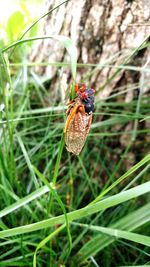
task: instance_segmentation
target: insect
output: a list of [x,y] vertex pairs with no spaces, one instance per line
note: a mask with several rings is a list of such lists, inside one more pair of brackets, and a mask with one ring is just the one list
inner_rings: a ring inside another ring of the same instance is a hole
[[76,94],[75,98],[68,103],[69,106],[67,112],[68,115],[64,130],[65,138],[66,149],[76,155],[79,155],[83,147],[90,129],[91,124],[92,120],[92,113],[94,109],[94,96],[95,90],[90,88],[90,89],[86,87],[86,85],[79,87],[77,83],[75,86],[75,94]]

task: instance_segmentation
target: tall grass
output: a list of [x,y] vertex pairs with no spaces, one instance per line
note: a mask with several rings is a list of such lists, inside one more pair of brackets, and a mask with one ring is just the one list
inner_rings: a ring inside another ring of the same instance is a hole
[[[64,266],[114,266],[150,266],[149,253],[150,240],[149,233],[150,209],[149,200],[150,182],[148,182],[150,162],[149,145],[149,129],[145,128],[145,124],[141,127],[142,120],[148,117],[150,99],[141,92],[144,82],[144,73],[150,70],[146,65],[142,68],[129,65],[113,66],[110,61],[102,66],[94,65],[92,72],[88,70],[89,64],[82,64],[87,70],[86,84],[90,76],[100,67],[117,68],[116,75],[123,68],[141,73],[140,94],[127,104],[118,100],[118,96],[123,96],[130,88],[120,90],[102,101],[96,100],[96,106],[94,114],[94,119],[88,139],[82,152],[78,157],[71,155],[65,150],[63,138],[64,116],[65,111],[63,103],[56,103],[49,97],[49,107],[46,100],[50,94],[43,84],[38,83],[36,76],[30,70],[32,63],[9,64],[8,56],[10,48],[19,49],[20,45],[37,39],[54,38],[65,46],[70,56],[70,62],[52,62],[52,66],[70,68],[74,82],[76,75],[76,67],[81,67],[76,62],[76,49],[69,38],[58,36],[31,37],[22,39],[1,50],[0,57],[1,70],[0,75],[0,94],[1,98],[0,127],[0,203],[1,207],[0,216],[0,237],[1,241],[0,266]],[[145,41],[131,53],[127,59],[147,44]],[[125,146],[121,145],[120,138],[126,134]],[[133,125],[129,131],[124,128],[129,124]],[[132,91],[136,91],[139,85],[133,85]]]

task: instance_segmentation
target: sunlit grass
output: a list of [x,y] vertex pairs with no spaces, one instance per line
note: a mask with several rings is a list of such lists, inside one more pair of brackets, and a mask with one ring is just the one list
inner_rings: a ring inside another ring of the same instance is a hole
[[[135,93],[139,87],[138,83],[131,85],[127,88],[117,88],[108,98],[100,100],[96,96],[96,102],[90,134],[82,152],[78,157],[69,154],[64,147],[63,132],[66,108],[64,104],[52,98],[50,93],[31,68],[36,65],[46,66],[50,64],[56,67],[70,68],[73,82],[76,76],[76,68],[87,68],[87,75],[82,79],[88,84],[92,75],[100,68],[108,67],[116,69],[115,76],[122,68],[143,74],[140,84],[140,93],[144,82],[144,72],[150,72],[148,67],[136,67],[126,63],[119,66],[113,66],[113,61],[109,60],[102,65],[76,64],[76,50],[71,40],[62,36],[36,37],[20,39],[1,50],[0,95],[0,104],[2,108],[0,115],[0,199],[1,206],[0,217],[0,235],[1,241],[0,266],[57,266],[65,262],[66,266],[112,266],[145,265],[149,263],[149,248],[150,244],[149,229],[150,214],[149,195],[150,188],[149,175],[150,160],[149,149],[149,137],[150,130],[146,127],[145,120],[148,116],[150,98],[141,93],[128,103],[119,100],[120,95],[124,100],[124,95],[131,90]],[[9,52],[6,57],[6,52],[11,48],[19,49],[21,45],[40,38],[54,38],[65,46],[70,56],[70,62],[37,63],[23,62],[9,64]],[[128,60],[147,43],[145,41],[127,56]],[[130,129],[125,128],[130,124]],[[111,81],[107,80],[106,85]],[[124,142],[120,139],[124,137]]]

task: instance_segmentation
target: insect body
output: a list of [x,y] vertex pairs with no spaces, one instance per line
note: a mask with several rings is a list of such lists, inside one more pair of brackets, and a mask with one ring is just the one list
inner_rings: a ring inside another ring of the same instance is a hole
[[91,89],[88,89],[85,85],[79,88],[78,89],[78,85],[75,85],[75,90],[76,94],[75,99],[69,102],[69,107],[67,111],[68,116],[67,119],[64,130],[66,147],[68,151],[73,153],[74,154],[78,155],[81,151],[84,145],[85,141],[90,129],[90,127],[92,120],[92,112],[94,108],[94,96],[95,90]]

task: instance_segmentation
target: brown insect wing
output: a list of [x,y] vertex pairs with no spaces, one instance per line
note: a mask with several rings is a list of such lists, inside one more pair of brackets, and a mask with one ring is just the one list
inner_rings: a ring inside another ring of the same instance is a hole
[[[91,123],[92,121],[92,115],[86,114],[88,113],[78,111],[68,125],[68,126],[65,133],[65,139],[66,147],[68,151],[73,153],[74,154],[79,155],[84,145],[86,139],[89,132]],[[69,116],[68,117],[70,116],[72,111],[71,111]]]

